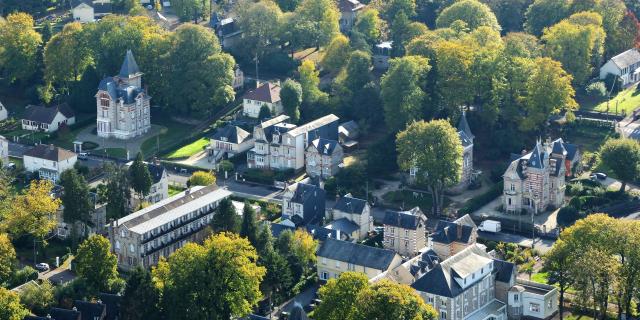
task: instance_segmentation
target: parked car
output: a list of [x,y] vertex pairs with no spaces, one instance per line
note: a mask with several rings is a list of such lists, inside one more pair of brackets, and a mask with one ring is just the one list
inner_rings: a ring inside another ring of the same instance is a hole
[[500,221],[490,220],[484,220],[486,221],[482,221],[480,225],[478,226],[478,230],[486,232],[496,233],[501,231],[501,223]]
[[35,266],[35,267],[37,270],[42,272],[47,271],[50,269],[49,265],[46,263],[37,263]]
[[87,160],[88,158],[88,154],[86,152],[82,152],[78,154],[78,159],[83,160]]
[[607,174],[601,172],[597,172],[592,174],[591,177],[593,179],[605,180],[607,178]]

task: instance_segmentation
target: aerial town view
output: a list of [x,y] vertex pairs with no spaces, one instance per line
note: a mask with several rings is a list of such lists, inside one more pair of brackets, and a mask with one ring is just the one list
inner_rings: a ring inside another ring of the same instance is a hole
[[0,0],[0,320],[639,320],[640,311],[640,0]]

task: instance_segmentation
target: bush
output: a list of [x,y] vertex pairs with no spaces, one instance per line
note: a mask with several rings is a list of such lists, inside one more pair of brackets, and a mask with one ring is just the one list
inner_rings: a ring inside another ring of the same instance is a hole
[[462,208],[457,212],[460,214],[470,214],[485,205],[492,201],[498,197],[503,193],[503,183],[502,181],[492,186],[487,192],[486,192],[473,198],[466,202]]
[[21,285],[31,280],[36,280],[38,277],[38,271],[33,268],[29,266],[26,266],[21,269],[15,272],[12,276],[10,280],[9,287],[13,288],[14,287]]
[[622,81],[619,77],[612,74],[608,74],[605,79],[604,82],[607,91],[611,91],[611,94],[614,95],[618,93],[622,88]]
[[595,98],[602,98],[606,96],[607,94],[607,90],[604,82],[602,81],[596,81],[586,86],[585,90],[588,95]]
[[573,183],[567,184],[567,195],[572,196],[578,196],[582,194],[584,190],[584,187],[582,183],[580,182],[575,182],[577,183]]
[[509,164],[503,163],[496,165],[491,169],[490,176],[491,181],[495,183],[500,183],[498,182],[503,181],[503,175],[505,172]]
[[580,216],[579,211],[575,208],[571,206],[567,206],[560,209],[557,216],[557,221],[559,225],[564,226],[569,226],[573,224],[576,220],[580,218]]

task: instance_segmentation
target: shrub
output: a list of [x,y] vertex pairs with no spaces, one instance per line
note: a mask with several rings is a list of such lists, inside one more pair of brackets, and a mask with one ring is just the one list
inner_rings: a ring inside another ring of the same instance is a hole
[[501,195],[503,191],[503,182],[501,181],[491,187],[488,191],[473,198],[466,202],[462,208],[457,212],[460,214],[470,214],[475,211],[479,209],[483,206],[487,204]]
[[224,160],[219,163],[219,172],[225,172],[223,171],[232,172],[234,169],[234,165],[231,161],[227,160]]
[[605,79],[604,82],[607,91],[611,91],[611,94],[614,95],[618,93],[621,90],[622,86],[622,79],[612,74],[608,74]]
[[573,224],[580,216],[579,211],[575,208],[571,206],[567,206],[560,209],[557,216],[557,221],[559,225],[564,226],[569,226]]
[[602,98],[606,96],[607,94],[607,90],[604,82],[602,81],[596,81],[586,86],[585,90],[588,95],[595,98]]
[[15,287],[25,283],[31,280],[34,280],[38,278],[38,272],[33,268],[29,266],[26,266],[21,269],[16,271],[12,276],[10,280],[9,287]]
[[577,183],[573,183],[567,184],[567,194],[570,196],[578,196],[582,194],[584,190],[584,187],[582,183],[580,182],[575,182]]
[[268,72],[287,75],[291,75],[298,66],[298,62],[290,57],[288,54],[281,52],[275,52],[265,56],[261,61],[262,66],[263,70]]

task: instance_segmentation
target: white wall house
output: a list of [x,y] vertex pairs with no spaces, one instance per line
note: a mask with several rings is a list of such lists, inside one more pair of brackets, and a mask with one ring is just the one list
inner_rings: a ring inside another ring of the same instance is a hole
[[94,22],[94,10],[93,5],[91,0],[77,0],[72,2],[72,7],[71,11],[72,11],[73,20],[82,23]]
[[77,155],[73,152],[51,145],[40,144],[31,149],[24,154],[24,162],[25,170],[38,173],[40,178],[49,180],[54,182],[58,182],[61,173],[68,169],[72,169],[77,161]]
[[622,80],[622,85],[626,86],[640,81],[640,53],[638,49],[634,48],[628,50],[613,57],[600,68],[599,79],[605,79],[610,74],[617,76]]
[[6,120],[8,117],[8,111],[0,101],[0,121]]
[[75,115],[72,109],[65,103],[50,107],[28,105],[26,108],[24,117],[21,122],[23,130],[38,131],[51,133],[57,131],[61,125],[73,125],[75,122]]
[[272,115],[278,115],[283,112],[283,108],[280,97],[280,92],[281,88],[279,84],[267,82],[260,85],[256,88],[248,91],[243,98],[243,115],[254,118],[258,118],[261,107],[265,104],[270,110]]
[[207,149],[208,151],[209,161],[216,163],[225,157],[230,158],[240,153],[245,152],[254,147],[255,142],[250,133],[237,126],[227,125],[227,126],[217,129],[215,133],[210,140],[210,144]]
[[321,177],[326,179],[335,175],[338,171],[343,160],[344,155],[343,150],[338,141],[320,138],[312,141],[312,142],[307,148],[305,156],[307,174],[312,177]]

